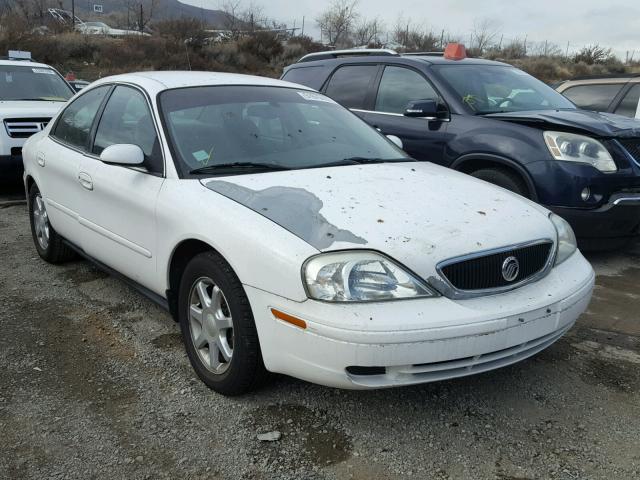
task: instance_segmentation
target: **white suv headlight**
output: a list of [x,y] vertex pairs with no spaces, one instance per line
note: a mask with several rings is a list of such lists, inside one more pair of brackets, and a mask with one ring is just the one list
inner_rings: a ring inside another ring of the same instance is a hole
[[545,142],[552,156],[557,160],[590,164],[601,172],[608,173],[617,171],[616,165],[610,154],[601,142],[587,136],[563,132],[545,131],[544,136]]
[[308,296],[314,299],[332,302],[358,302],[379,301],[425,297],[432,297],[437,295],[424,282],[390,259],[378,253],[369,251],[343,251],[317,255],[307,260],[303,266],[303,278]]
[[557,232],[557,252],[555,261],[555,265],[558,265],[570,257],[577,249],[577,243],[575,235],[570,225],[564,219],[557,215],[551,213],[549,217],[553,224]]

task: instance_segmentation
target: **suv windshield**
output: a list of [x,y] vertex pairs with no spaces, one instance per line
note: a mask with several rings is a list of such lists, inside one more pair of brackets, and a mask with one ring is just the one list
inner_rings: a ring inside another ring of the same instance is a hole
[[316,92],[277,87],[251,86],[206,86],[168,90],[160,95],[161,110],[172,148],[183,174],[228,174],[231,169],[236,173],[249,173],[256,170],[269,171],[388,161],[409,161],[409,157],[353,114],[330,99]]
[[477,114],[485,114],[503,112],[514,112],[532,110],[576,109],[576,107],[568,100],[550,87],[521,70],[507,66],[481,65],[438,65],[433,67],[443,78],[471,111]]
[[15,65],[0,65],[0,101],[15,101],[19,100],[34,101],[57,101],[64,102],[68,100],[74,93],[70,86],[52,68]]

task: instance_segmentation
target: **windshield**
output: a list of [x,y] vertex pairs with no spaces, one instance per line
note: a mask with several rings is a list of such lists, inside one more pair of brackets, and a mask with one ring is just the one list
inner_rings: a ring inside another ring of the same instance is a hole
[[349,111],[328,98],[315,92],[287,88],[252,86],[208,86],[164,91],[160,97],[160,106],[171,144],[183,173],[210,173],[214,168],[228,165],[242,167],[238,173],[248,173],[241,169],[252,165],[263,168],[282,169],[314,168],[323,166],[358,163],[365,161],[406,161],[410,158]]
[[74,93],[71,88],[60,76],[57,72],[50,68],[15,65],[0,65],[0,100],[5,101],[27,100],[28,101],[59,101],[63,102],[69,99]]
[[575,109],[576,107],[568,100],[550,87],[521,70],[507,66],[481,65],[440,65],[434,67],[469,109],[476,114],[484,114],[502,112],[512,112],[536,110]]

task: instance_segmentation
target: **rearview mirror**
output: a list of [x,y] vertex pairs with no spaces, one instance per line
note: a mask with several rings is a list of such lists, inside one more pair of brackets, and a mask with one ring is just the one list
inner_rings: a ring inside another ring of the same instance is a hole
[[139,146],[131,144],[114,144],[104,149],[100,155],[100,160],[105,163],[120,165],[129,165],[133,166],[140,165],[144,162],[144,154],[142,150]]
[[427,120],[443,120],[446,112],[445,107],[441,105],[435,100],[419,100],[410,102],[407,107],[404,114],[405,116],[415,118],[423,118]]

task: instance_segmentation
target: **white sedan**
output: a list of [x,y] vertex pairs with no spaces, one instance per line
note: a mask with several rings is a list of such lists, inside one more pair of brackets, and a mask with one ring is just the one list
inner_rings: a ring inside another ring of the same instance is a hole
[[230,74],[179,72],[148,72],[104,78],[81,91],[42,132],[30,138],[24,149],[25,181],[35,247],[45,261],[62,262],[79,253],[126,280],[167,309],[180,324],[188,356],[197,374],[210,388],[227,395],[239,394],[254,388],[269,370],[330,386],[358,389],[400,386],[463,376],[498,368],[532,356],[560,338],[588,306],[594,283],[594,271],[578,250],[570,226],[545,209],[507,191],[440,166],[413,161],[389,140],[332,100],[304,87],[272,79]]

